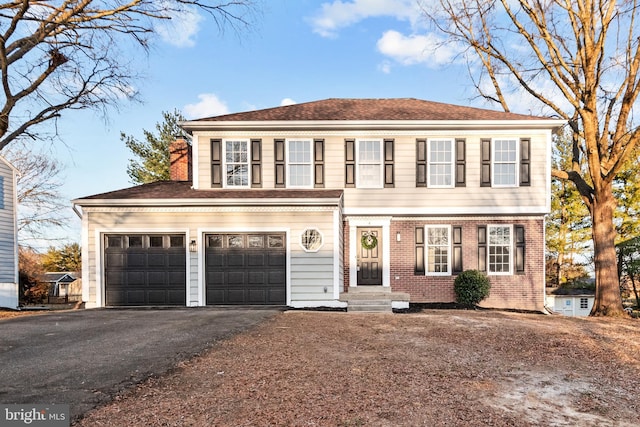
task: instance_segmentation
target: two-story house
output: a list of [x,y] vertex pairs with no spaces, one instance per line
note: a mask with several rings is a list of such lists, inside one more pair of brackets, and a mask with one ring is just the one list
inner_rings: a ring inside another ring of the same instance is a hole
[[15,309],[19,303],[19,277],[18,256],[17,195],[17,178],[19,174],[17,170],[7,160],[0,156],[0,307]]
[[329,99],[320,101],[219,116],[186,122],[181,125],[192,137],[191,145],[179,139],[172,148],[172,181],[158,182],[73,200],[82,211],[83,297],[89,307],[124,305],[178,305],[277,304],[295,307],[346,307],[349,291],[378,289],[409,296],[395,302],[400,308],[408,301],[419,303],[454,302],[453,280],[462,270],[477,269],[487,272],[493,287],[483,306],[531,310],[544,310],[544,217],[550,208],[550,166],[552,134],[564,121],[411,99]]

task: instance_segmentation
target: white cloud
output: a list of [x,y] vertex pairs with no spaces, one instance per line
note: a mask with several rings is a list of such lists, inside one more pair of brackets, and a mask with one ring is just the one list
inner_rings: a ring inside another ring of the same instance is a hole
[[339,30],[371,17],[380,17],[385,16],[394,17],[397,19],[410,21],[413,25],[421,15],[417,2],[414,0],[356,0],[344,2],[340,0],[335,0],[331,3],[323,3],[318,14],[308,20],[312,26],[314,32],[324,37],[336,37]]
[[[444,41],[433,34],[419,35],[412,35],[406,36],[394,30],[389,30],[384,33],[377,43],[378,52],[393,59],[397,62],[403,65],[411,65],[421,63],[425,63],[429,65],[436,66],[451,63],[454,59],[457,53],[454,45],[442,43]],[[386,66],[382,71],[390,69]]]
[[191,47],[195,45],[194,37],[200,29],[200,22],[204,19],[194,7],[186,7],[178,11],[170,13],[170,19],[165,19],[157,20],[154,26],[156,33],[167,43],[179,47]]
[[280,106],[285,106],[297,104],[298,103],[294,100],[290,98],[285,98],[281,101]]
[[208,93],[198,95],[199,101],[198,103],[185,105],[183,109],[185,115],[188,119],[192,119],[208,117],[226,114],[228,114],[229,110],[226,104],[218,98],[215,94]]

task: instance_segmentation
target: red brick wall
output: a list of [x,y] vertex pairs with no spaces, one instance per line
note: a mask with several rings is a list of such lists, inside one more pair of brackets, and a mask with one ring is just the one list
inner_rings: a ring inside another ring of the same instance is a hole
[[179,137],[171,143],[169,148],[170,154],[170,179],[173,181],[191,181],[192,177],[191,147],[184,138]]
[[[523,225],[525,229],[525,274],[515,274],[502,276],[496,275],[489,276],[492,287],[489,297],[479,305],[486,307],[543,311],[544,301],[544,236],[543,231],[544,223],[541,218],[524,218],[505,220],[501,219],[491,220],[461,219],[448,221],[402,220],[392,220],[390,231],[390,277],[392,290],[409,293],[413,303],[447,303],[456,301],[453,285],[456,276],[428,276],[414,273],[415,263],[415,228],[431,224],[462,226],[462,234],[463,270],[478,269],[478,250],[477,229],[478,225],[497,224]],[[348,248],[349,226],[345,224],[345,256],[344,260],[345,290],[349,284]],[[396,236],[400,231],[401,241],[397,241]]]

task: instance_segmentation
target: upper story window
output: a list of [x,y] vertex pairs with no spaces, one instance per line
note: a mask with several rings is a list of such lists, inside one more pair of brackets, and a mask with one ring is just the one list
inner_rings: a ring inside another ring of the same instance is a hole
[[249,140],[226,140],[224,141],[225,176],[225,187],[248,187],[250,182],[249,153]]
[[288,139],[278,138],[274,140],[274,184],[276,188],[323,188],[325,184],[324,181],[324,139],[312,139],[294,138]]
[[358,188],[383,188],[382,147],[382,140],[357,140],[357,176],[356,180]]
[[287,177],[288,187],[295,188],[313,188],[314,181],[313,176],[312,140],[287,140]]
[[262,186],[262,143],[261,139],[250,139],[237,138],[233,139],[211,139],[211,184],[213,188],[258,188]]
[[428,186],[435,188],[450,188],[454,186],[454,147],[452,139],[432,139],[428,141]]
[[517,141],[514,139],[493,139],[493,151],[492,155],[493,161],[493,175],[492,180],[493,186],[497,187],[502,186],[508,187],[513,186],[517,186],[518,182],[517,153]]
[[466,138],[435,138],[431,139],[423,138],[418,138],[416,141],[416,187],[445,188],[463,187],[466,186]]
[[531,186],[531,168],[530,159],[531,141],[527,138],[522,138],[518,140],[514,138],[497,138],[493,139],[481,139],[481,186],[486,187],[506,187]]

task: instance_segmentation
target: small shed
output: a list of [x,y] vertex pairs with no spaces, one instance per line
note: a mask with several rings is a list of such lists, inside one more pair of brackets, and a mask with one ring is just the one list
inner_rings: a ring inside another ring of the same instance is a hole
[[555,313],[570,316],[588,316],[593,306],[595,298],[595,290],[589,289],[548,288],[546,294],[546,306]]
[[47,272],[41,277],[41,281],[49,284],[49,296],[66,297],[70,296],[70,285],[77,280],[77,273],[73,272]]

